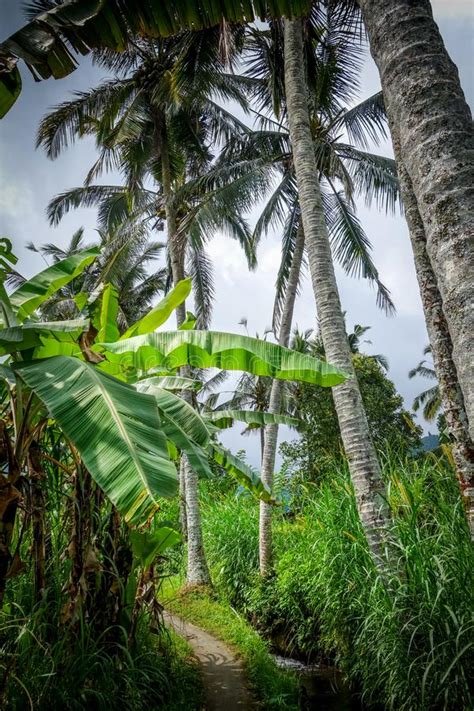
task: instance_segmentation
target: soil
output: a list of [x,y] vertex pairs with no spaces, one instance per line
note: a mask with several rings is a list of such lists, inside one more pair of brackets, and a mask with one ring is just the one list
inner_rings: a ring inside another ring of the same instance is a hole
[[207,632],[175,615],[165,611],[164,616],[165,623],[174,629],[177,634],[186,639],[192,648],[201,666],[206,705],[207,711],[251,711],[257,708],[247,687],[245,673],[242,662],[236,656],[233,650]]

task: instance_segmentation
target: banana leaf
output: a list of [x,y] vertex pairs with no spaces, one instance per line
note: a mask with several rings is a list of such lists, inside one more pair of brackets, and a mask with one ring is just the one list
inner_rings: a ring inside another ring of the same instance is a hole
[[[15,326],[8,328],[0,329],[0,356],[15,352],[44,347],[43,357],[54,354],[55,349],[66,347],[66,351],[78,351],[77,340],[82,332],[88,327],[88,321],[84,319],[76,319],[68,321],[42,322],[33,321],[25,323],[20,326]],[[49,350],[48,345],[52,346]]]
[[75,446],[91,475],[128,522],[136,525],[144,523],[159,509],[159,497],[175,495],[177,489],[177,469],[169,458],[166,439],[162,431],[155,398],[136,391],[133,387],[119,381],[89,364],[74,358],[60,356],[40,361],[15,364],[13,369],[44,403],[64,434]]
[[240,410],[215,410],[217,411],[206,412],[202,413],[203,420],[211,422],[220,429],[231,428],[236,421],[244,422],[251,427],[253,426],[257,427],[269,424],[281,424],[296,428],[302,424],[301,420],[289,416],[258,411]]
[[58,262],[39,273],[24,283],[10,295],[10,302],[17,311],[17,317],[20,322],[24,321],[31,314],[60,289],[80,274],[89,265],[93,262],[100,253],[100,248],[95,247],[80,252]]
[[213,460],[244,487],[248,489],[260,499],[268,503],[276,503],[271,494],[268,488],[262,481],[257,473],[249,466],[244,462],[233,455],[225,448],[212,442],[209,447],[209,453]]
[[225,370],[239,370],[262,376],[268,376],[283,380],[303,381],[323,386],[333,386],[342,383],[348,376],[334,366],[308,355],[285,348],[273,343],[238,334],[193,330],[188,331],[158,332],[121,340],[117,342],[100,344],[105,350],[106,357],[110,362],[119,363],[125,368],[134,368],[145,373],[155,368],[172,370],[187,364],[200,368],[219,368]]
[[121,336],[117,326],[117,319],[119,307],[118,298],[118,291],[112,284],[108,283],[105,287],[101,295],[100,301],[99,320],[99,327],[97,337],[97,341],[115,341]]
[[170,525],[162,524],[151,531],[142,531],[134,530],[130,531],[130,538],[133,554],[142,568],[147,568],[153,563],[157,556],[161,556],[167,549],[176,545],[181,542],[181,534]]
[[152,309],[143,317],[134,324],[121,336],[120,340],[124,340],[132,337],[151,333],[164,323],[165,323],[176,308],[183,303],[191,291],[192,285],[192,279],[188,278],[181,281]]
[[153,377],[143,379],[136,383],[136,386],[139,391],[146,392],[152,392],[152,388],[158,387],[170,391],[199,391],[202,387],[202,382],[189,378],[181,376],[151,376]]

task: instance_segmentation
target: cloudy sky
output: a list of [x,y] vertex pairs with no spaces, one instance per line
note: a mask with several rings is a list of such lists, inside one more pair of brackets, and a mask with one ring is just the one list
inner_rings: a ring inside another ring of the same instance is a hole
[[[36,83],[23,71],[24,89],[15,106],[0,124],[0,234],[13,240],[19,260],[19,270],[28,277],[43,267],[38,257],[24,249],[27,242],[65,244],[77,227],[84,226],[88,237],[94,239],[95,213],[92,209],[71,212],[56,229],[49,226],[45,214],[46,205],[53,196],[64,189],[80,185],[96,156],[92,140],[82,141],[68,150],[56,162],[50,162],[40,150],[35,150],[35,137],[39,120],[51,106],[67,99],[72,91],[87,89],[96,85],[104,73],[85,58],[75,73],[63,80]],[[358,323],[371,326],[370,337],[372,344],[366,346],[367,352],[383,353],[389,358],[390,374],[409,408],[414,397],[426,383],[420,380],[408,380],[407,372],[420,358],[427,338],[406,226],[402,217],[390,217],[360,204],[358,214],[374,246],[374,259],[383,280],[390,290],[397,309],[396,317],[388,318],[376,308],[374,292],[367,283],[347,278],[338,269],[338,279],[343,307],[346,311],[349,329]],[[250,274],[236,244],[217,234],[209,244],[208,251],[216,267],[216,302],[212,327],[219,330],[240,331],[238,323],[245,316],[249,334],[262,333],[271,323],[273,288],[280,257],[279,234],[271,234],[260,246],[258,271]],[[473,50],[474,4],[471,0],[434,0],[431,5],[451,57],[458,66],[464,91],[471,106],[474,102],[474,54]],[[296,306],[295,323],[300,329],[313,328],[315,324],[314,299],[307,279]],[[0,24],[3,39],[22,25],[21,4],[16,0],[0,0]],[[379,90],[379,78],[373,61],[367,56],[361,79],[361,99]],[[237,432],[226,434],[226,443],[234,449],[246,447],[251,463],[258,464],[258,443],[256,437],[242,439]],[[389,142],[377,150],[387,155],[392,154]],[[435,427],[420,420],[426,431]],[[114,182],[110,177],[103,182]]]

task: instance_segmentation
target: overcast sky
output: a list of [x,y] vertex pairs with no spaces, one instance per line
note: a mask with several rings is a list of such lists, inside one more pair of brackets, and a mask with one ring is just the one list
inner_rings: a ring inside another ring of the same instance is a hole
[[[68,98],[73,90],[84,90],[96,85],[104,74],[85,57],[76,72],[64,80],[35,83],[22,66],[23,91],[15,106],[0,123],[0,236],[8,236],[13,240],[19,260],[18,269],[28,277],[43,267],[43,263],[24,247],[27,242],[65,244],[77,227],[84,226],[90,241],[95,238],[95,210],[72,211],[56,229],[49,226],[45,214],[46,205],[53,196],[67,188],[80,185],[96,156],[92,140],[81,141],[52,163],[39,150],[35,150],[35,137],[39,120],[51,106]],[[371,326],[369,337],[373,344],[365,346],[367,352],[386,354],[390,364],[389,374],[410,408],[414,397],[427,383],[420,379],[408,380],[407,371],[420,360],[427,338],[406,225],[402,217],[389,217],[360,203],[358,214],[374,248],[374,259],[383,281],[390,290],[397,309],[396,317],[388,318],[375,306],[375,293],[366,282],[349,279],[338,270],[338,281],[349,328],[358,323]],[[216,273],[216,301],[212,326],[216,330],[242,331],[238,323],[244,317],[248,319],[248,334],[262,333],[271,323],[274,284],[280,258],[279,234],[272,234],[262,243],[259,253],[259,269],[250,274],[237,244],[217,234],[210,243],[207,251],[214,261]],[[434,0],[432,5],[449,53],[458,66],[464,91],[472,108],[474,101],[473,44],[474,0]],[[294,323],[301,329],[314,328],[316,305],[307,279],[296,306]],[[20,3],[15,0],[0,0],[0,24],[2,39],[23,25]],[[258,437],[241,438],[237,431],[225,435],[226,444],[234,449],[247,448],[250,462],[258,465]],[[380,89],[377,69],[368,55],[362,73],[361,100]],[[391,147],[388,143],[377,150],[391,156]],[[426,431],[436,429],[419,419]],[[114,182],[111,178],[101,182]]]

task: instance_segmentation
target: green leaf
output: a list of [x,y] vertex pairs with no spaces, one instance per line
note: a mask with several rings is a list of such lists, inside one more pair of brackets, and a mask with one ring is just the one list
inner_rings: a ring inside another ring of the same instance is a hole
[[215,410],[217,411],[204,412],[202,416],[205,421],[210,421],[220,429],[225,429],[233,426],[236,421],[245,422],[247,425],[262,426],[269,424],[281,424],[296,428],[302,424],[300,420],[289,416],[258,411],[240,410]]
[[8,112],[17,99],[21,91],[22,85],[21,75],[16,65],[8,72],[2,73],[0,76],[0,119],[4,117]]
[[185,319],[180,325],[178,330],[191,330],[195,328],[197,320],[196,316],[191,312],[187,310]]
[[101,295],[99,321],[100,326],[96,341],[103,341],[112,342],[118,340],[120,334],[117,325],[117,318],[119,305],[118,300],[118,291],[112,284],[108,283],[105,287]]
[[192,286],[191,279],[188,278],[180,281],[169,293],[166,297],[162,300],[142,318],[130,327],[122,336],[120,340],[128,339],[132,337],[150,333],[154,331],[167,320],[172,313],[179,305],[183,303],[191,291]]
[[226,449],[219,445],[211,443],[209,450],[210,455],[214,461],[243,486],[249,490],[260,499],[268,503],[275,503],[268,488],[262,481],[256,472],[244,462],[233,455]]
[[174,391],[199,391],[202,387],[202,382],[194,379],[180,376],[155,376],[138,381],[136,385],[141,392],[153,392],[147,389],[150,387],[158,387],[165,390]]
[[15,376],[13,370],[9,366],[4,364],[0,364],[0,379],[6,381],[11,385],[15,385],[16,381]]
[[157,557],[162,555],[167,549],[176,545],[181,542],[181,535],[170,525],[162,524],[152,531],[146,531],[130,530],[130,538],[133,554],[138,561],[141,567],[148,568],[154,561]]
[[272,343],[242,335],[218,332],[192,330],[190,331],[159,332],[122,340],[115,343],[102,344],[106,351],[106,358],[112,362],[119,363],[125,368],[133,368],[146,372],[154,368],[173,370],[187,364],[200,368],[216,367],[225,370],[239,370],[262,376],[268,376],[283,380],[303,381],[323,386],[333,386],[342,383],[348,376],[334,366],[306,354],[299,353]]
[[41,358],[57,353],[56,344],[65,345],[76,350],[80,350],[76,344],[80,335],[88,326],[88,321],[84,319],[76,319],[68,321],[48,322],[28,322],[21,325],[8,328],[0,329],[0,356],[37,347],[43,347],[47,349],[49,344],[51,348],[47,353],[43,352]]
[[186,454],[192,468],[202,477],[211,477],[211,472],[206,451],[210,438],[210,433],[204,421],[196,410],[182,398],[159,387],[151,379],[147,384],[144,380],[134,385],[140,391],[150,393],[155,397],[159,410],[163,431],[173,445]]
[[[170,392],[157,387],[147,391],[155,397],[160,412],[178,425],[189,439],[203,447],[207,447],[210,437],[209,432],[204,421],[196,410],[182,398]],[[182,445],[176,444],[180,447]]]
[[60,356],[50,359],[14,365],[15,371],[44,403],[67,438],[73,443],[94,479],[128,522],[138,524],[146,522],[159,508],[158,497],[175,495],[177,488],[176,468],[169,458],[166,439],[163,433],[155,399],[77,359]]
[[56,292],[80,274],[87,266],[93,262],[100,253],[100,248],[95,247],[77,253],[47,268],[23,284],[9,296],[13,307],[17,309],[18,320],[22,321],[31,314]]

